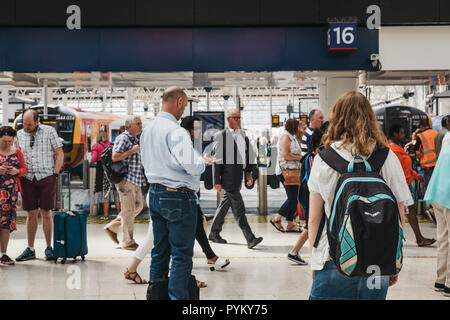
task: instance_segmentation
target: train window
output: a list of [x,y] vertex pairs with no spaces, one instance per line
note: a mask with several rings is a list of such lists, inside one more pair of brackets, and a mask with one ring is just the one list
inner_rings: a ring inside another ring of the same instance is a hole
[[117,129],[112,129],[111,132],[111,142],[114,142],[116,138],[119,134],[119,130]]
[[69,152],[72,150],[73,144],[73,135],[75,124],[75,117],[70,115],[61,115],[59,119],[58,120],[57,130],[60,137],[64,140],[63,144],[63,148],[64,152]]

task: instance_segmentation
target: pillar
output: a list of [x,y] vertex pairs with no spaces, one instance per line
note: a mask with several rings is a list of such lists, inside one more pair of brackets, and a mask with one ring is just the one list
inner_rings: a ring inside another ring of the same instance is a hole
[[134,89],[132,88],[127,88],[126,96],[127,98],[127,115],[133,115],[134,109]]
[[359,81],[358,76],[355,72],[355,74],[341,75],[331,75],[321,79],[319,86],[319,100],[320,110],[324,113],[325,119],[329,119],[330,110],[338,98],[343,94],[349,91],[357,91]]
[[8,121],[10,117],[10,112],[11,114],[9,103],[9,89],[5,88],[3,88],[2,91],[2,110],[3,108],[2,117],[2,125],[8,125]]

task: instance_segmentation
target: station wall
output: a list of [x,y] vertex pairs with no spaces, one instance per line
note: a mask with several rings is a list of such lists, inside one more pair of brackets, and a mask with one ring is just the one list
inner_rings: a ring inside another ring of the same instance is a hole
[[339,17],[355,17],[362,26],[367,18],[366,8],[371,5],[377,5],[381,8],[382,25],[417,24],[438,24],[450,22],[450,1],[446,0],[304,0],[175,0],[168,1],[151,0],[16,0],[0,0],[0,26],[17,27],[46,27],[53,26],[64,27],[66,20],[66,8],[71,5],[79,5],[82,11],[82,27],[146,27],[163,26],[180,27],[243,26],[257,26],[261,27],[276,26],[325,25],[328,18]]
[[395,27],[381,27],[379,35],[379,40],[380,60],[382,64],[382,70],[389,70],[393,71],[400,70],[450,70],[450,26],[412,26],[402,27],[399,26]]

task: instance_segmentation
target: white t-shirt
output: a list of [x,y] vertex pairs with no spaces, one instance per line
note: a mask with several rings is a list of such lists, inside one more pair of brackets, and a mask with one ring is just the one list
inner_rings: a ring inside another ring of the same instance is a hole
[[[335,190],[340,174],[329,166],[317,155],[314,159],[308,183],[308,187],[311,194],[316,193],[320,194],[324,201],[325,211],[329,219]],[[402,167],[395,153],[390,150],[388,156],[381,169],[380,173],[383,178],[392,191],[398,203],[407,201],[411,196]],[[326,232],[326,228],[324,228],[317,247],[312,249],[311,266],[311,270],[322,270],[325,262],[331,259],[329,252],[329,246]],[[336,142],[331,145],[341,157],[350,162],[353,158],[348,148],[337,149],[343,144],[340,142]],[[363,157],[365,160],[369,157]],[[376,146],[373,145],[372,150]]]

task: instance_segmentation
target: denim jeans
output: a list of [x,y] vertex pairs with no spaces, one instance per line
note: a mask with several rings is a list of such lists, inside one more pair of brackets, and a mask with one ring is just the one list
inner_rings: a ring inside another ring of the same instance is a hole
[[172,258],[172,263],[170,271],[169,286],[168,290],[170,299],[175,300],[189,300],[188,287],[188,282],[191,274],[193,262],[192,262],[197,220],[197,207],[195,194],[186,192],[177,192],[167,191],[166,188],[159,186],[151,186],[149,192],[148,200],[153,227],[154,245],[151,253],[152,257],[150,269],[150,280],[166,278],[168,274],[170,258]]
[[282,183],[286,192],[287,198],[286,200],[280,208],[278,212],[279,212],[279,214],[286,218],[287,221],[293,221],[295,213],[297,208],[298,199],[298,190],[299,186],[288,186],[284,185],[284,178],[282,174],[281,174],[277,176],[278,180]]
[[340,273],[333,261],[330,260],[325,263],[323,270],[316,270],[309,299],[312,300],[385,300],[387,294],[389,282],[389,276],[383,276],[370,278],[356,277],[348,277]]

